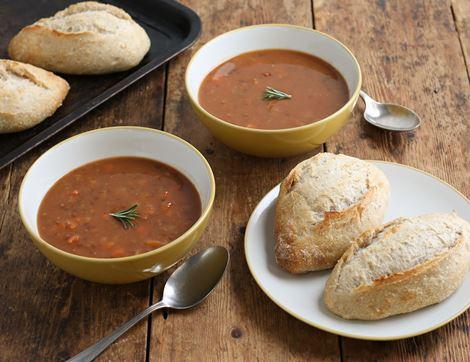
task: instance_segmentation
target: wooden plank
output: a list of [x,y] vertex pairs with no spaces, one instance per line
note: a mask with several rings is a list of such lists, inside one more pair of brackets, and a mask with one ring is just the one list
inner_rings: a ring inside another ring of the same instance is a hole
[[[68,137],[94,128],[127,124],[161,128],[164,73],[163,69],[152,73],[84,118],[68,129],[14,163],[10,170],[9,166],[0,171],[0,218],[4,212],[3,226],[0,230],[0,269],[3,273],[0,282],[0,360],[17,361],[48,361],[63,360],[79,352],[102,337],[146,307],[149,300],[149,281],[121,286],[106,286],[82,281],[59,270],[46,260],[32,244],[20,221],[17,209],[17,195],[24,174],[35,159],[54,144]],[[102,360],[145,360],[146,350],[147,323],[143,322],[128,333],[102,355]]]
[[[307,26],[312,26],[310,1],[264,1],[195,0],[183,1],[202,17],[203,29],[202,39],[197,46],[170,65],[165,120],[165,130],[172,132],[191,142],[206,156],[214,171],[217,184],[217,193],[214,212],[209,226],[198,246],[198,250],[210,245],[219,244],[229,248],[231,255],[231,264],[227,274],[213,295],[198,308],[190,311],[171,313],[166,320],[159,314],[155,314],[152,323],[152,335],[150,349],[150,360],[198,361],[235,360],[338,360],[339,350],[337,337],[308,326],[288,315],[270,301],[254,282],[246,265],[243,248],[244,229],[251,212],[263,195],[279,182],[295,164],[309,155],[288,159],[262,159],[246,156],[229,149],[214,139],[197,119],[190,106],[184,87],[184,74],[188,61],[195,50],[205,42],[217,35],[240,26],[267,22],[289,23]],[[156,278],[155,301],[161,292],[165,276]]]
[[[353,118],[342,131],[327,143],[328,151],[343,152],[364,158],[373,158],[398,162],[420,168],[446,180],[463,192],[468,194],[470,190],[468,182],[469,159],[468,155],[469,123],[466,115],[469,109],[469,85],[459,42],[448,2],[442,1],[429,3],[422,1],[380,2],[375,3],[357,2],[328,1],[315,3],[315,14],[317,28],[333,35],[350,47],[359,59],[364,76],[364,89],[377,99],[406,105],[416,110],[422,118],[422,126],[414,133],[393,133],[380,130],[368,125],[361,117],[363,107],[361,102]],[[344,18],[350,19],[345,23]]]
[[[379,130],[365,123],[361,118],[362,104],[357,109],[353,118],[344,129],[327,143],[328,152],[339,152],[363,158],[387,160],[414,166],[429,172],[447,181],[465,194],[470,195],[469,172],[469,149],[470,129],[467,115],[470,111],[470,89],[458,35],[455,29],[449,2],[443,1],[385,1],[367,2],[330,0],[314,2],[315,21],[317,29],[327,32],[345,43],[357,56],[364,74],[364,89],[376,98],[406,105],[414,109],[422,116],[423,126],[414,133],[395,134]],[[455,321],[431,333],[415,338],[389,343],[377,343],[343,338],[343,356],[345,360],[412,360],[421,361],[466,360],[470,344],[468,312]]]
[[[12,165],[10,165],[1,170],[0,171],[0,205],[7,205],[8,199],[10,194],[11,184],[11,175]],[[0,209],[0,230],[1,232],[5,219],[8,208],[4,207]]]
[[462,49],[466,62],[467,69],[467,73],[470,80],[470,1],[466,0],[452,0],[452,9],[454,17],[455,23],[456,28],[459,34]]

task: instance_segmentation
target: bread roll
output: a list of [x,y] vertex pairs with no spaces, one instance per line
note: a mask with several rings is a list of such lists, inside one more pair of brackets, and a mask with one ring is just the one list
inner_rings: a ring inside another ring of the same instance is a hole
[[56,13],[53,17],[41,19],[31,25],[25,27],[11,40],[8,50],[11,58],[20,61],[32,64],[54,72],[73,74],[101,74],[126,70],[137,65],[148,51],[150,47],[150,41],[145,31],[124,11],[114,6],[91,1],[78,3]]
[[332,312],[347,319],[375,320],[398,314],[410,312],[442,301],[454,292],[462,282],[470,264],[470,224],[454,214],[430,214],[423,216],[397,219],[374,230],[364,233],[347,251],[338,262],[327,282],[324,297],[325,304]]
[[53,114],[61,105],[69,90],[69,85],[65,80],[49,72],[31,65],[9,60],[0,60],[0,133],[7,133],[19,131],[31,128]]
[[310,271],[332,268],[354,239],[367,230],[378,226],[382,223],[389,197],[389,184],[384,174],[371,163],[347,156],[328,153],[321,153],[300,163],[293,169],[282,183],[276,207],[275,226],[275,252],[277,264],[291,273],[302,273]]

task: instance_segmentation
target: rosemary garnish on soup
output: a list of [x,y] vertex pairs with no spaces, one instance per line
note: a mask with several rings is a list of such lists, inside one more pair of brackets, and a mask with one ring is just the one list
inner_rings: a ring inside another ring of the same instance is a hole
[[137,217],[138,219],[139,215],[136,210],[138,206],[137,203],[129,208],[115,213],[110,213],[109,215],[115,218],[120,221],[124,228],[124,229],[133,228],[134,226],[133,220],[134,221]]
[[291,95],[281,91],[268,86],[269,87],[266,87],[264,95],[264,100],[278,100],[289,99],[293,97]]

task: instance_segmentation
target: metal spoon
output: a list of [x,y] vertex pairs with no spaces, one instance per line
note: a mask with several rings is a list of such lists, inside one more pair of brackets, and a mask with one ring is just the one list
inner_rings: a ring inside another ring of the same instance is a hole
[[177,268],[167,281],[165,285],[162,300],[146,309],[127,322],[120,326],[112,333],[80,353],[68,360],[68,362],[77,362],[92,361],[110,345],[129,329],[152,312],[162,308],[185,309],[193,307],[203,301],[212,291],[218,283],[225,271],[229,261],[229,253],[224,247],[218,246],[212,246],[196,254],[185,261],[182,265]]
[[360,95],[364,101],[366,106],[364,113],[364,118],[371,124],[380,128],[392,131],[409,131],[415,129],[420,126],[421,121],[418,115],[410,109],[400,105],[381,103],[377,102],[361,90]]

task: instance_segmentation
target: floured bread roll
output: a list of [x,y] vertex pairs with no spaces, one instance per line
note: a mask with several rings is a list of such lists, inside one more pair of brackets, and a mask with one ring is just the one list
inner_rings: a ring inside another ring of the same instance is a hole
[[357,237],[365,231],[378,226],[382,223],[389,197],[389,184],[384,174],[371,163],[352,157],[327,153],[321,153],[300,163],[293,169],[282,183],[276,207],[275,226],[275,252],[277,264],[291,273],[302,273],[310,271],[332,268],[345,251]]
[[9,60],[0,60],[0,133],[7,133],[25,130],[34,126],[53,114],[61,105],[69,90],[69,85],[65,80],[47,71],[31,65]]
[[73,74],[101,74],[127,70],[137,65],[148,51],[150,47],[150,40],[144,29],[140,26],[123,10],[114,6],[91,1],[74,4],[61,11],[57,12],[53,17],[41,19],[31,25],[25,27],[11,40],[8,50],[12,59],[32,64],[54,72]]
[[423,216],[397,219],[383,226],[365,233],[349,248],[336,265],[326,285],[324,300],[327,307],[334,313],[344,318],[370,320],[380,319],[393,315],[410,312],[442,301],[455,291],[462,282],[470,265],[470,224],[454,214],[430,214]]

